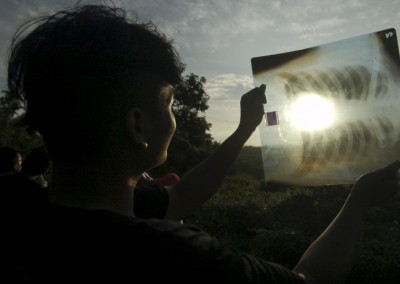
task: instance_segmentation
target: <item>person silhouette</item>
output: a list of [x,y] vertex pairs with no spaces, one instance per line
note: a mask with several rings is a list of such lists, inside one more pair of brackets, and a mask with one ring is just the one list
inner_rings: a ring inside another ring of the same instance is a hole
[[0,147],[0,176],[5,175],[11,174],[12,173],[16,173],[21,171],[22,158],[20,153],[14,148],[9,146],[4,146]]

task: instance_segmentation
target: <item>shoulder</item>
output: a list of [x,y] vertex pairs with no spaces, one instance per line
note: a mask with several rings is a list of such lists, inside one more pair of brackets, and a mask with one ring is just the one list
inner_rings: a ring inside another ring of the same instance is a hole
[[[155,219],[145,219],[133,218],[102,210],[88,210],[65,208],[50,206],[44,219],[47,220],[39,233],[44,235],[40,240],[40,252],[48,266],[54,271],[66,269],[71,261],[78,270],[82,267],[86,273],[92,275],[94,270],[96,277],[103,279],[111,278],[117,275],[126,280],[133,274],[137,277],[144,277],[150,282],[158,280],[160,275],[166,279],[178,283],[187,283],[187,279],[193,279],[194,283],[207,283],[211,282],[234,283],[299,283],[294,281],[295,276],[287,269],[233,249],[196,226],[183,224],[178,222]],[[66,272],[57,271],[62,274]]]
[[38,189],[40,189],[40,187],[26,176],[20,173],[11,173],[13,174],[4,175],[0,177],[0,183],[3,189],[17,189],[32,188],[33,190]]
[[168,192],[164,186],[153,183],[155,184],[150,184],[136,187],[134,191],[134,212],[136,217],[143,218],[153,218],[164,219],[169,203],[169,196]]
[[41,187],[37,184],[22,174],[16,173],[0,177],[0,186],[2,193],[2,203],[5,203],[6,207],[17,206],[14,208],[25,206],[28,204],[33,204],[36,202],[43,201],[44,197],[43,191]]

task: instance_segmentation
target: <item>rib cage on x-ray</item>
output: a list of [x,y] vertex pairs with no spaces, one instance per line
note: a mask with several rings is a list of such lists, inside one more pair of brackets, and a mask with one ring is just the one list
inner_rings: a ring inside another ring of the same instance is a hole
[[[280,76],[286,77],[286,85],[285,83],[286,94],[289,99],[293,99],[298,93],[313,91],[319,94],[332,97],[332,98],[340,100],[366,100],[370,96],[381,97],[385,95],[388,89],[388,80],[387,75],[381,72],[376,72],[375,78],[373,78],[371,73],[365,66],[360,65],[356,66],[346,66],[342,68],[329,68],[326,70],[319,71],[300,72],[291,74],[289,73],[285,73]],[[372,80],[376,80],[376,86],[375,90],[370,90],[371,82]]]
[[[302,131],[303,148],[301,161],[294,174],[298,175],[313,169],[319,169],[356,160],[361,161],[369,158],[368,154],[380,147],[387,142],[399,137],[393,137],[394,122],[384,114],[370,114],[369,117],[357,118],[342,122],[338,125],[323,130],[310,132]],[[292,101],[300,94],[306,92],[313,92],[331,99],[339,104],[354,103],[361,106],[370,100],[384,100],[389,88],[389,79],[387,73],[380,71],[373,72],[363,65],[335,67],[324,70],[306,71],[291,73],[286,72],[279,75],[283,80],[288,100]]]

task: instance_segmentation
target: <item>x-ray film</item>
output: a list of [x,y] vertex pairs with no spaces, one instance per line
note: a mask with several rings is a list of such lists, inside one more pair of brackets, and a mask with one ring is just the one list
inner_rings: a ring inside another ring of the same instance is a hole
[[400,64],[397,38],[395,29],[381,31],[321,45],[306,49],[279,54],[251,58],[254,81],[256,85],[267,84],[266,95],[268,102],[265,106],[265,118],[260,127],[261,146],[265,178],[266,182],[271,182],[284,184],[313,186],[354,183],[361,174],[383,167],[400,157]]

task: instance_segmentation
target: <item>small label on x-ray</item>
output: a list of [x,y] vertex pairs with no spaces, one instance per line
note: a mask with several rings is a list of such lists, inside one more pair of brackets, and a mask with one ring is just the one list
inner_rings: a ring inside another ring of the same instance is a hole
[[266,112],[265,116],[266,122],[266,126],[269,126],[278,125],[279,123],[278,115],[276,111],[272,111],[274,112]]

